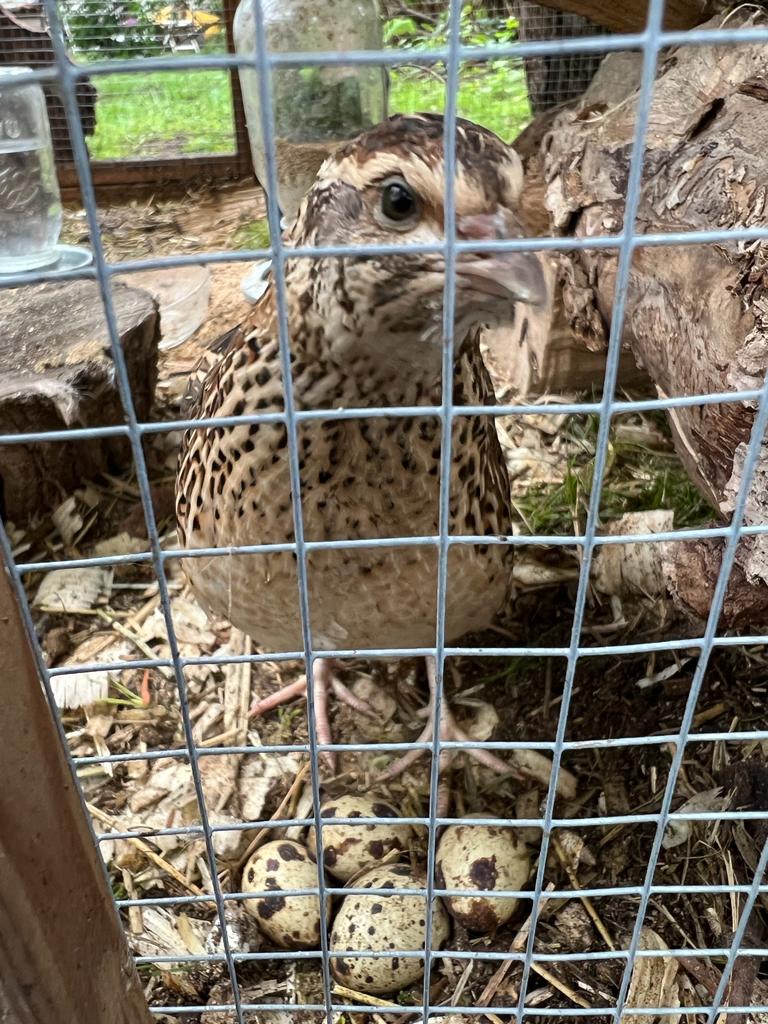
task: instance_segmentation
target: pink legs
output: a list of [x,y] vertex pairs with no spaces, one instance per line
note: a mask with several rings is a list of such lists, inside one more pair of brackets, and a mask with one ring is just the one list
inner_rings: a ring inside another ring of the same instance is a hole
[[[333,742],[328,713],[328,696],[331,691],[340,700],[358,712],[372,717],[373,713],[368,704],[356,697],[351,691],[337,676],[334,671],[336,663],[331,659],[318,659],[313,662],[314,705],[317,739],[321,744],[329,744]],[[307,693],[307,681],[305,676],[273,694],[254,702],[248,714],[252,717],[258,717],[279,706]],[[335,758],[330,757],[331,762],[335,762]]]
[[[429,706],[422,712],[429,720],[415,742],[424,743],[433,740],[433,711],[436,693],[436,665],[433,658],[426,657],[430,695]],[[465,741],[470,738],[458,727],[445,697],[441,704],[441,709],[439,726],[441,740],[454,741]],[[510,766],[488,750],[473,748],[468,748],[467,753],[486,766],[500,774],[510,773]],[[421,757],[426,751],[418,749],[408,752],[394,762],[379,779],[383,781],[395,778]],[[441,772],[447,767],[453,751],[442,751],[441,756]]]

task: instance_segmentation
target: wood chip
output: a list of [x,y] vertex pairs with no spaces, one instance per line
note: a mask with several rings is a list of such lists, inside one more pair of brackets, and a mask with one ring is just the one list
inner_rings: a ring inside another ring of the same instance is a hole
[[[76,673],[54,677],[52,681],[52,689],[59,708],[76,708],[87,707],[108,697],[110,685],[121,673],[104,671]],[[133,646],[124,640],[115,640],[112,636],[96,635],[88,638],[64,664],[68,666],[96,661],[108,663],[127,660],[133,652]]]
[[67,545],[71,544],[83,525],[84,521],[78,510],[78,502],[74,495],[71,495],[54,510],[51,517],[61,537]]
[[[676,1007],[680,1005],[679,991],[676,979],[678,968],[678,962],[674,957],[637,958],[634,964],[625,1007],[629,1009],[648,1008]],[[668,949],[667,944],[659,934],[649,927],[645,926],[641,929],[639,948],[649,950],[661,950]],[[650,1013],[646,1015],[622,1015],[622,1024],[654,1024],[660,1018],[658,1014]],[[677,1018],[666,1015],[661,1019],[665,1022],[673,1022]]]
[[53,613],[73,613],[92,609],[98,603],[109,601],[113,579],[113,570],[109,567],[88,567],[84,568],[53,570],[44,576],[33,601],[34,607]]

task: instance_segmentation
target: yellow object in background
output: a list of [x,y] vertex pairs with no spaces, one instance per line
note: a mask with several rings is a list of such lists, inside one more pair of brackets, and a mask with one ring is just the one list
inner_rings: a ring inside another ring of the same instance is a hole
[[183,22],[192,23],[199,29],[204,29],[204,35],[208,38],[219,33],[222,27],[220,15],[208,11],[184,9],[180,10],[172,5],[167,5],[156,14],[154,20],[155,24],[166,26],[174,23]]

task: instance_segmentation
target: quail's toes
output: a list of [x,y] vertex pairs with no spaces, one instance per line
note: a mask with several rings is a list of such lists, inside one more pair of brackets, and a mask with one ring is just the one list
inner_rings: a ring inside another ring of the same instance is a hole
[[[336,662],[332,659],[318,658],[313,661],[314,703],[315,721],[317,741],[321,744],[333,744],[332,733],[328,713],[328,700],[329,692],[333,692],[336,697],[359,713],[375,718],[376,714],[368,703],[355,696],[349,688],[340,680],[335,671]],[[249,711],[249,717],[259,717],[281,705],[307,693],[307,680],[305,675],[297,680],[266,697],[254,701]],[[325,752],[330,765],[335,768],[335,755],[331,752]]]

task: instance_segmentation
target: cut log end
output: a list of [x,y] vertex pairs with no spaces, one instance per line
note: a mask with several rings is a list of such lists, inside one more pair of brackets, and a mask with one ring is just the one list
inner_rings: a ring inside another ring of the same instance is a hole
[[[4,290],[0,295],[0,322],[4,323],[0,343],[0,434],[17,434],[119,424],[125,421],[99,288],[93,281],[78,281]],[[21,522],[61,501],[62,496],[85,479],[105,469],[118,470],[130,462],[130,445],[125,437],[95,438],[74,442],[58,441],[0,446],[0,510],[7,519]],[[160,323],[156,303],[147,293],[121,284],[113,284],[112,295],[120,342],[126,362],[135,412],[141,420],[149,417],[157,378],[157,348],[160,337]]]

